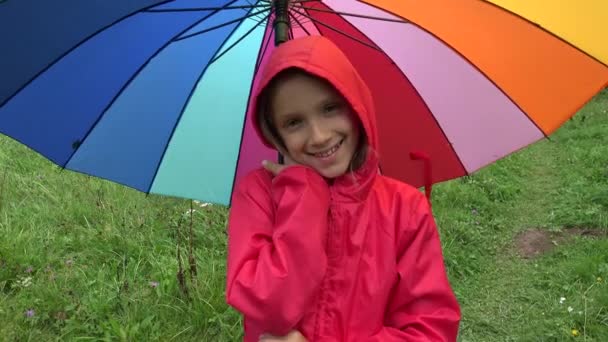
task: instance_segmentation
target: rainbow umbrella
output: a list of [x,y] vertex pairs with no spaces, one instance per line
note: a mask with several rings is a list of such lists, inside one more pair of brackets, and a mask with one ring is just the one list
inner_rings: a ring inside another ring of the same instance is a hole
[[0,132],[23,143],[64,168],[104,178],[147,192],[228,204],[235,181],[258,166],[262,159],[277,158],[277,153],[262,146],[249,121],[249,95],[258,83],[258,72],[275,46],[287,40],[307,35],[323,35],[341,47],[372,89],[377,108],[382,172],[416,186],[428,185],[471,173],[554,132],[608,82],[608,2],[601,0],[574,1],[452,0],[322,0],[193,0],[153,1],[9,0],[0,2],[0,31],[3,50],[0,56]]

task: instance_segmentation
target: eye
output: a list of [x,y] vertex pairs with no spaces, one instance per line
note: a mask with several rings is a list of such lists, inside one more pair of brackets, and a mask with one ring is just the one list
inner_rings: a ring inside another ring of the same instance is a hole
[[283,127],[287,129],[292,129],[297,127],[301,124],[302,120],[293,118],[295,119],[290,119],[286,120],[283,124]]
[[329,114],[337,112],[341,107],[341,104],[337,102],[332,102],[324,105],[323,109],[324,113]]

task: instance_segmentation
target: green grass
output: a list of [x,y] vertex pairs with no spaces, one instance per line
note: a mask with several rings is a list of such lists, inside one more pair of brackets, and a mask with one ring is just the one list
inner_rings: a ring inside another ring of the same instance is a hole
[[[595,228],[608,233],[608,91],[598,96],[548,140],[544,140],[489,167],[468,178],[443,184],[435,188],[434,207],[441,229],[450,278],[463,308],[461,341],[563,341],[579,339],[589,341],[608,341],[608,240],[579,237],[567,243],[562,242],[552,251],[534,260],[521,259],[516,253],[513,241],[515,234],[528,229],[538,228],[556,232],[574,228]],[[572,336],[572,328],[581,334],[576,338]],[[567,298],[560,304],[560,297]]]
[[[0,329],[0,341],[95,340],[159,340],[236,341],[241,336],[240,317],[224,303],[226,209],[218,206],[196,207],[193,217],[193,251],[198,273],[191,278],[189,270],[189,201],[146,195],[115,184],[60,169],[25,147],[7,138],[0,138]],[[551,137],[498,162],[469,177],[437,185],[433,195],[434,210],[439,224],[450,278],[463,309],[460,341],[608,341],[608,239],[579,237],[567,242],[560,241],[554,250],[536,259],[521,259],[514,250],[513,239],[516,234],[532,227],[557,232],[578,226],[608,231],[608,94],[605,90]],[[177,243],[184,271],[183,286],[178,280]],[[571,329],[577,329],[581,335],[573,338]]]

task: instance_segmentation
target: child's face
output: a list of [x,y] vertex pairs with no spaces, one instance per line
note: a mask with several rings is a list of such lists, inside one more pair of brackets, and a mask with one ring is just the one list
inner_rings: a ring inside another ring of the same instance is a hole
[[303,74],[297,74],[285,79],[277,88],[271,102],[274,124],[285,145],[289,157],[296,163],[312,167],[323,176],[327,178],[334,178],[344,174],[348,169],[354,154],[358,146],[360,132],[354,116],[347,102],[333,87],[319,79]]

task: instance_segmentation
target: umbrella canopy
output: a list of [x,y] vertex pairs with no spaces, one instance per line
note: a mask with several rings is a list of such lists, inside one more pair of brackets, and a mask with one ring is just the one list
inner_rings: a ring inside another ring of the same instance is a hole
[[[578,4],[561,2],[551,5],[537,1],[426,0],[420,1],[295,0],[279,2],[266,0],[83,1],[75,0],[10,0],[0,3],[0,32],[3,49],[0,66],[0,132],[21,142],[65,168],[118,182],[142,191],[228,204],[235,181],[267,159],[277,159],[277,153],[263,146],[249,121],[249,94],[257,85],[257,75],[277,42],[307,35],[324,35],[344,51],[371,88],[377,108],[382,173],[417,186],[464,176],[552,133],[608,83],[608,19],[608,2],[591,0]],[[411,155],[425,157],[433,172],[415,159]]]

